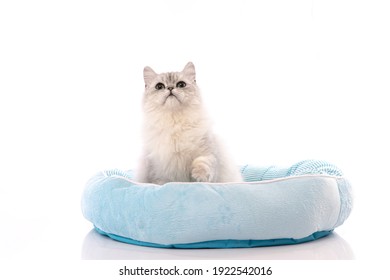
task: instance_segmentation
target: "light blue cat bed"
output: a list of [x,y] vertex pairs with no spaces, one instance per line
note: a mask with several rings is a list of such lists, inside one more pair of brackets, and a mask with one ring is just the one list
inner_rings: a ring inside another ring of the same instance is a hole
[[337,167],[322,161],[310,161],[299,162],[289,168],[279,168],[274,166],[263,168],[244,166],[241,170],[245,183],[168,183],[163,185],[143,184],[132,181],[132,171],[109,170],[97,174],[88,182],[82,198],[82,211],[86,219],[93,223],[97,232],[119,241],[138,245],[167,248],[220,248],[249,247],[294,244],[310,241],[326,236],[345,221],[349,215],[352,207],[352,199],[350,185]]

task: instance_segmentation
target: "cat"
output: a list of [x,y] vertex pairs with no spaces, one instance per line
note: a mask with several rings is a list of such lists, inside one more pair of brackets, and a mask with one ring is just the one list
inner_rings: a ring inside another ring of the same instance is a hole
[[170,182],[238,182],[242,180],[238,167],[230,159],[226,150],[213,132],[211,122],[204,107],[200,93],[196,83],[195,65],[190,61],[181,72],[172,72],[157,74],[148,66],[144,68],[145,92],[143,98],[144,125],[143,138],[144,149],[135,178],[139,182],[162,184]]

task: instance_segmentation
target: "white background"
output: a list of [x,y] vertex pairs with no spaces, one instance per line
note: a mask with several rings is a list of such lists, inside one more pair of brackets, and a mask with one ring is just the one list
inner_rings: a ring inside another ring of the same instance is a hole
[[[390,250],[386,240],[389,208],[387,196],[390,149],[389,125],[390,29],[389,4],[385,1],[249,1],[156,1],[0,1],[0,120],[1,125],[0,166],[1,170],[0,197],[0,257],[16,265],[22,260],[35,264],[49,261],[76,261],[82,258],[102,259],[129,258],[199,259],[215,258],[260,259],[333,259],[382,260],[381,253]],[[142,74],[143,66],[150,65],[156,72],[180,71],[188,61],[193,61],[197,70],[197,80],[218,132],[226,141],[238,164],[275,165],[287,166],[304,159],[323,159],[338,165],[353,184],[355,195],[355,208],[350,218],[328,239],[302,245],[248,250],[165,251],[127,246],[103,238],[90,231],[92,227],[81,215],[80,199],[85,182],[98,171],[111,168],[129,169],[135,166],[141,145],[139,131],[141,122],[140,103],[144,87]]]

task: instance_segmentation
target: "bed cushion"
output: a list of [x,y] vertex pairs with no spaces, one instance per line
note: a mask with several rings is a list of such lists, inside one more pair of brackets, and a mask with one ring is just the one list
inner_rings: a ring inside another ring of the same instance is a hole
[[224,248],[266,246],[302,243],[320,238],[329,234],[346,220],[352,208],[351,186],[338,167],[323,161],[308,160],[300,162],[288,168],[282,168],[275,166],[259,167],[248,165],[241,167],[241,172],[245,182],[235,183],[184,183],[174,182],[161,185],[140,183],[133,181],[133,171],[109,170],[100,172],[89,180],[82,197],[82,212],[86,219],[90,221],[98,232],[115,240],[138,245],[169,248]]

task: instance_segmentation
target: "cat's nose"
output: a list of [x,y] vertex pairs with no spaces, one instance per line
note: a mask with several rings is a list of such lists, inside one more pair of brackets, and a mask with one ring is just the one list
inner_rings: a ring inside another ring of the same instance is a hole
[[170,91],[174,90],[173,89],[173,87],[168,87],[167,89]]

